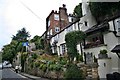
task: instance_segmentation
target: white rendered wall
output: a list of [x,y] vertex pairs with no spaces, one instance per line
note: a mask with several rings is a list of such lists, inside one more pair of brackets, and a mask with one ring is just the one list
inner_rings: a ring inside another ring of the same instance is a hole
[[99,78],[102,80],[104,79],[102,78],[106,78],[106,74],[107,74],[111,72],[111,59],[98,59],[98,66],[99,64],[98,69]]
[[118,39],[119,38],[115,37],[115,35],[111,32],[104,35],[104,41],[106,45],[107,43],[107,50],[109,54],[108,55],[110,58],[111,56],[111,63],[112,65],[111,64],[112,68],[112,72],[117,71],[118,71],[118,57],[116,53],[112,53],[111,51],[118,43]]

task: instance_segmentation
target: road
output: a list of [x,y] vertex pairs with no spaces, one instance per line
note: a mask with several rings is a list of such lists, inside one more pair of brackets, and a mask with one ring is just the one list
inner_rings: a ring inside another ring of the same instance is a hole
[[[28,79],[25,77],[17,73],[16,73],[12,70],[8,68],[0,70],[0,80],[29,80],[31,79]],[[3,79],[1,79],[1,78],[2,78]]]

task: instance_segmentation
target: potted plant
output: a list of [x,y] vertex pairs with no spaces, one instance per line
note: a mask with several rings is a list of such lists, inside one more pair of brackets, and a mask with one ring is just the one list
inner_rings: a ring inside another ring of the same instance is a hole
[[98,57],[99,59],[108,58],[107,51],[108,50],[104,49],[99,51],[101,52],[98,54]]

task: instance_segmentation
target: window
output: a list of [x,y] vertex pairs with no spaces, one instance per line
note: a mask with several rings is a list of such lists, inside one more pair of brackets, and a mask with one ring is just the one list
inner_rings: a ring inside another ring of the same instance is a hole
[[54,20],[59,20],[59,15],[58,14],[54,14]]
[[87,48],[96,47],[102,44],[104,44],[104,42],[103,35],[101,34],[97,34],[96,32],[96,35],[92,35],[87,37],[85,41],[85,45],[84,48]]
[[50,19],[48,22],[48,28],[50,25]]
[[55,27],[55,32],[59,32],[60,30],[60,28],[59,27]]
[[65,53],[65,44],[61,44],[62,49],[62,53]]
[[83,22],[85,23],[85,26],[87,26],[87,21]]
[[116,21],[118,22],[118,32],[120,32],[120,20]]
[[69,19],[69,22],[72,22],[72,17],[67,18]]
[[50,35],[52,35],[52,29],[50,29]]

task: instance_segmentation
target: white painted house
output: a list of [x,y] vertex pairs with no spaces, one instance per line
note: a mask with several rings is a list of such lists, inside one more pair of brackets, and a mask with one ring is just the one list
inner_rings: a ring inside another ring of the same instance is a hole
[[[62,30],[58,33],[53,36],[50,41],[50,42],[52,46],[52,52],[54,53],[58,53],[58,55],[64,55],[67,51],[65,41],[65,37],[66,33],[70,32],[71,31],[79,30],[83,31],[87,34],[87,38],[85,40],[85,45],[82,46],[82,51],[83,49],[84,54],[92,54],[92,59],[95,56],[98,60],[98,73],[100,78],[106,78],[106,74],[116,72],[120,72],[120,59],[119,59],[117,54],[110,51],[117,45],[120,45],[120,16],[117,16],[113,18],[109,19],[102,23],[98,25],[97,24],[97,23],[92,15],[88,5],[88,3],[84,2],[83,1],[82,6],[83,17],[82,17],[78,20],[74,22],[73,22],[67,26]],[[100,52],[100,50],[102,50],[105,49],[107,50],[108,58],[99,59],[98,55]],[[77,48],[78,50],[81,55],[81,51],[80,46],[78,43]]]

